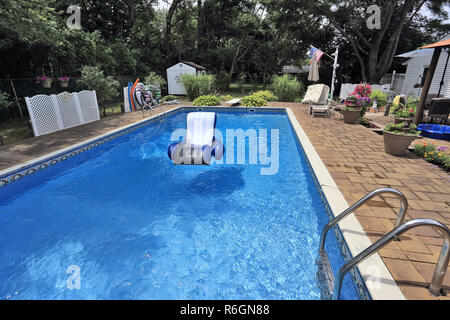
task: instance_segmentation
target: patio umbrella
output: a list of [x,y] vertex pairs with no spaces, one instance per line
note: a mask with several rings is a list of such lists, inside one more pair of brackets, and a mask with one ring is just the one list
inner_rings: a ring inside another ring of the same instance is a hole
[[316,59],[312,59],[312,64],[311,62],[310,70],[308,76],[308,80],[314,82],[318,81],[319,79],[319,69],[318,62]]

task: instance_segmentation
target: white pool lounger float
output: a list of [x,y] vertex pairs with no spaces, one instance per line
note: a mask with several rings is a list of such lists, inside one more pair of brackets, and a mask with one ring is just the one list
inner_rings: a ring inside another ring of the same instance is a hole
[[186,136],[183,141],[171,144],[168,149],[168,155],[175,165],[209,165],[213,156],[217,160],[222,159],[224,152],[224,147],[221,141],[218,141],[214,136],[217,117],[214,112],[192,112],[187,115],[187,127]]

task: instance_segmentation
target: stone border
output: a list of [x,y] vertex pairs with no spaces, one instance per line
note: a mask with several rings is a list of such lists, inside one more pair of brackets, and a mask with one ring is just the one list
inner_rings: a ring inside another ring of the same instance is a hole
[[[323,193],[332,213],[335,217],[349,207],[347,202],[324,164],[290,108],[286,108],[286,112],[296,133],[301,145]],[[357,267],[373,300],[405,300],[405,298],[392,276],[378,254],[379,253],[375,253],[364,261],[359,263]],[[350,252],[353,257],[371,245],[372,243],[354,214],[351,214],[338,223],[340,230]]]

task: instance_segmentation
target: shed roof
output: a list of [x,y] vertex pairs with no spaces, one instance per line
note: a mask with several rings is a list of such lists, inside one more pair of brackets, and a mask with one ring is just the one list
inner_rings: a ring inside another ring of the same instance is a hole
[[197,64],[193,62],[185,61],[179,61],[181,62],[197,69],[203,70],[207,70],[206,68]]

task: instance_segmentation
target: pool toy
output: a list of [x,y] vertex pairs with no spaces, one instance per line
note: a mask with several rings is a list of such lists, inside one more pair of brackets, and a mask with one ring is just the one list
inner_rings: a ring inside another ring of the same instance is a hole
[[213,156],[217,160],[222,160],[224,153],[224,147],[221,141],[217,140],[214,135],[217,118],[216,114],[213,112],[192,112],[187,115],[187,129],[185,139],[181,142],[171,144],[168,149],[168,155],[175,165],[209,165]]
[[138,84],[140,79],[137,79],[134,84],[131,90],[130,95],[130,101],[132,108],[132,110],[136,110],[136,107],[135,102],[133,98],[133,94],[135,89]]
[[426,124],[420,124],[417,130],[421,131],[421,135],[425,137],[436,139],[445,140],[450,141],[450,126],[448,125]]

